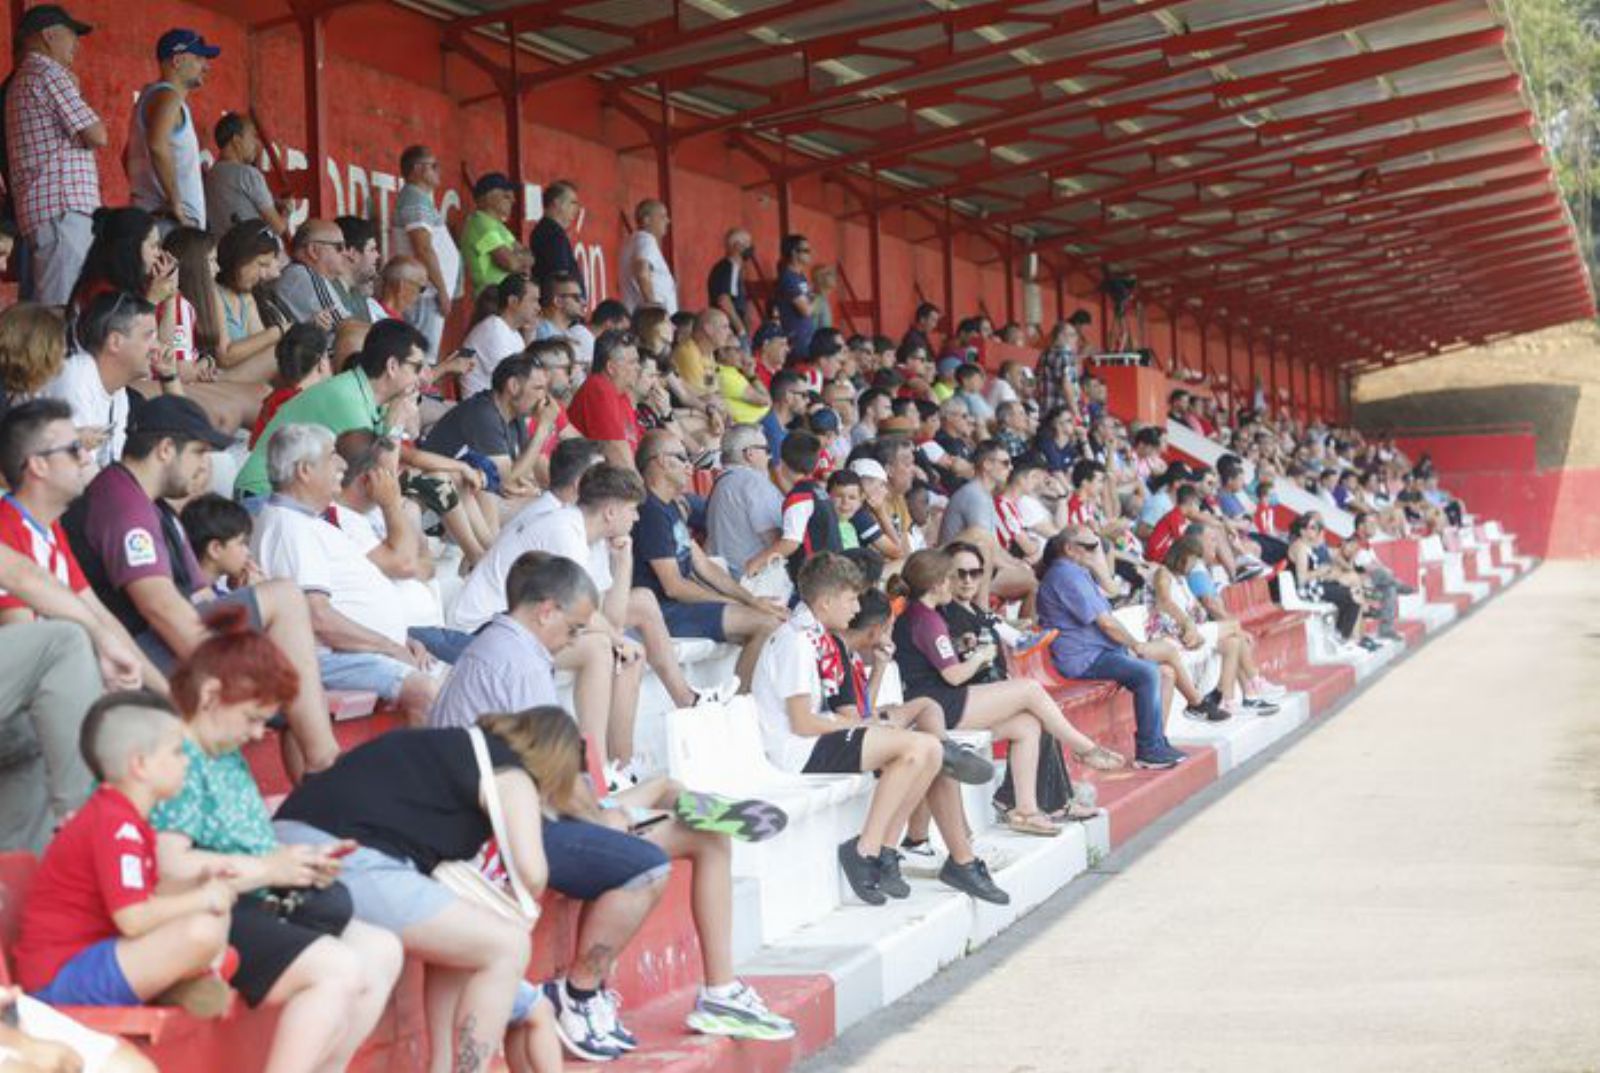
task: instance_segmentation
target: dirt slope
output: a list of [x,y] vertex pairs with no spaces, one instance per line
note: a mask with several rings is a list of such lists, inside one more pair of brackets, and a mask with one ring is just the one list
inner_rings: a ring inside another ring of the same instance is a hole
[[1539,464],[1543,467],[1600,467],[1600,327],[1587,321],[1520,336],[1490,346],[1454,352],[1440,357],[1366,375],[1355,384],[1355,421],[1368,429],[1429,426],[1447,428],[1518,422],[1532,423],[1538,437]]

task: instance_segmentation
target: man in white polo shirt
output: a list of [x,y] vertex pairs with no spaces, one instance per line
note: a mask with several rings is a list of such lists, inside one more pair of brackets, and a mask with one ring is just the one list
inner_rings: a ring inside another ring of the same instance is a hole
[[412,725],[422,725],[436,693],[433,658],[421,640],[410,636],[411,627],[438,627],[439,610],[432,600],[395,584],[327,514],[340,489],[346,464],[335,450],[334,434],[322,426],[288,423],[275,430],[267,444],[267,469],[273,493],[256,521],[252,541],[253,554],[269,576],[291,579],[305,592],[317,641],[322,681],[327,688],[376,692],[381,699],[398,705]]

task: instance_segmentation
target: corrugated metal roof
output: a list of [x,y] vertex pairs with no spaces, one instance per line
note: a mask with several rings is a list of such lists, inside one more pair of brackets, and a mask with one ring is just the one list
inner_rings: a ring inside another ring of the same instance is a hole
[[[662,83],[692,118],[674,140],[739,129],[753,145],[789,140],[789,177],[850,168],[888,178],[887,203],[955,207],[1030,244],[1051,263],[1137,275],[1146,297],[1322,334],[1346,304],[1381,296],[1385,322],[1363,330],[1376,355],[1324,334],[1329,357],[1355,361],[1594,313],[1591,286],[1496,18],[1487,0],[638,0],[602,0],[512,5],[476,0],[478,10],[527,13],[523,36],[586,72],[649,92]],[[1506,208],[1517,210],[1503,241],[1537,270],[1523,287],[1514,258],[1497,272],[1478,256]]]

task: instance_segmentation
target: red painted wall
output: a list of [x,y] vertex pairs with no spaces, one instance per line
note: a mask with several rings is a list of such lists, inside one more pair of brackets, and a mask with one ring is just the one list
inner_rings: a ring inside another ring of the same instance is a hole
[[1463,500],[1476,516],[1498,520],[1507,530],[1517,534],[1519,551],[1545,558],[1600,558],[1600,513],[1593,508],[1600,499],[1600,469],[1537,469],[1534,437],[1531,433],[1473,435],[1397,436],[1397,442],[1414,460],[1424,452],[1430,453],[1439,472],[1442,486]]

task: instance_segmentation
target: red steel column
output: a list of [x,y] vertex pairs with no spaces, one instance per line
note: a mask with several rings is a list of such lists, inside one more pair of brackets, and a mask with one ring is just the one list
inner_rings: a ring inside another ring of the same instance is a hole
[[517,88],[520,80],[519,53],[515,20],[508,20],[505,27],[509,45],[508,82],[506,91],[502,93],[506,131],[507,174],[515,186],[513,211],[514,229],[521,240],[523,223],[526,215],[525,192],[523,177],[523,130],[524,112],[521,94]]
[[883,333],[883,297],[881,251],[881,234],[880,191],[875,170],[869,175],[870,189],[870,200],[868,208],[869,238],[870,283],[872,290],[872,330],[875,335]]
[[[658,173],[658,198],[667,208],[670,217],[672,205],[671,131],[673,124],[673,113],[667,85],[663,83],[659,84],[660,97],[660,112],[661,126],[655,137]],[[670,227],[662,242],[662,254],[670,266],[674,265],[674,234]]]
[[325,27],[322,17],[312,12],[299,15],[298,22],[302,40],[306,119],[306,140],[308,161],[314,177],[309,189],[310,216],[317,219],[324,216],[324,189],[327,141],[327,113],[323,82],[325,62]]
[[1014,237],[1009,227],[1005,233],[1004,256],[1003,260],[1005,279],[1005,319],[1008,324],[1015,321],[1014,287],[1016,279],[1014,245]]
[[953,335],[955,323],[955,296],[954,273],[955,241],[952,208],[947,198],[944,203],[944,224],[942,233],[945,330],[947,336]]
[[1058,322],[1066,320],[1065,299],[1065,276],[1059,267],[1055,265],[1053,269],[1057,318]]
[[1179,327],[1178,323],[1181,307],[1175,301],[1169,312],[1170,343],[1171,347],[1170,364],[1175,371],[1182,371],[1183,367],[1179,351]]

